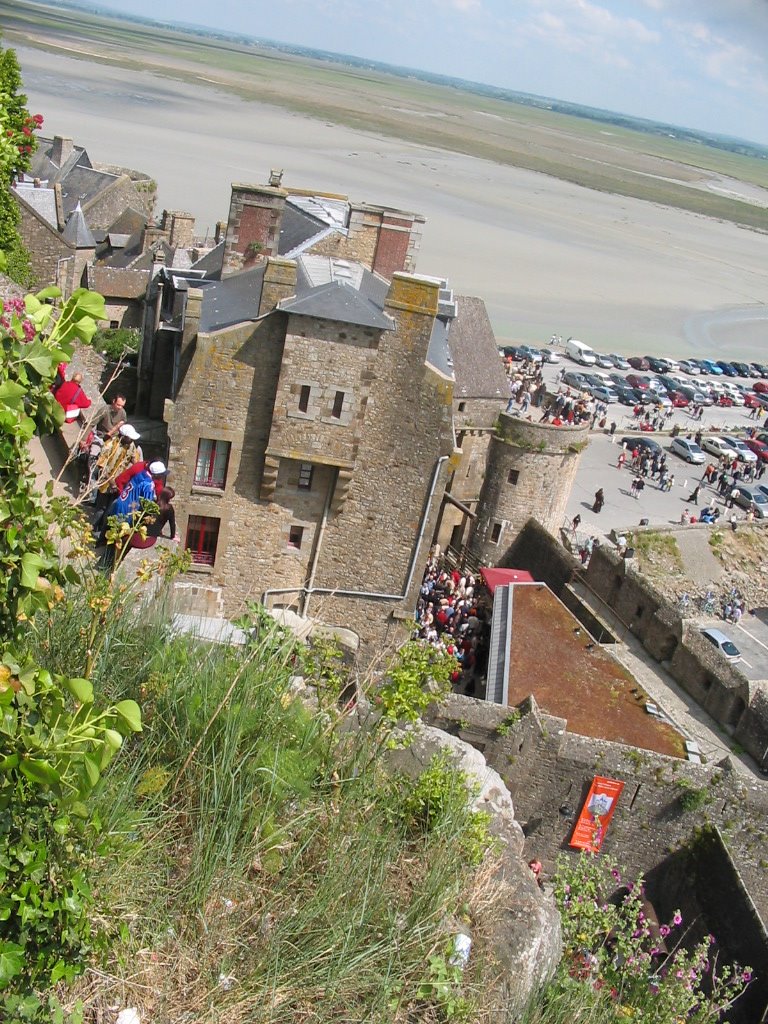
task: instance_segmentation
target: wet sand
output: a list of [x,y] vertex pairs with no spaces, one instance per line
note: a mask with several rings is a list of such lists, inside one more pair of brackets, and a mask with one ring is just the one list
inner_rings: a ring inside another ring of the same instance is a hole
[[270,167],[284,168],[284,185],[346,193],[355,199],[419,211],[428,217],[417,269],[422,273],[445,276],[456,293],[483,296],[499,339],[545,343],[552,333],[577,337],[604,350],[768,359],[768,235],[656,204],[596,192],[536,173],[349,129],[196,85],[18,47],[30,109],[46,116],[45,133],[70,135],[87,148],[93,160],[139,168],[158,180],[158,208],[187,209],[196,215],[199,234],[227,217],[231,181],[266,181]]

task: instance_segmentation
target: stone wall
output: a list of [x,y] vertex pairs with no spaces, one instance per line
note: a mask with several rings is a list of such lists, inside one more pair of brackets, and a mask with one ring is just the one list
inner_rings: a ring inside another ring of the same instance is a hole
[[[63,281],[68,268],[70,277],[73,271],[72,265],[76,251],[63,240],[57,231],[39,217],[29,208],[21,197],[15,193],[20,212],[19,233],[23,243],[30,254],[30,262],[36,286],[40,288]],[[69,265],[59,262],[67,259]]]
[[90,229],[108,229],[117,218],[128,208],[135,210],[147,218],[151,217],[155,199],[156,185],[152,179],[142,178],[134,182],[127,173],[123,173],[106,188],[101,191],[83,206],[83,212]]
[[[240,271],[246,262],[252,261],[255,255],[276,256],[278,250],[281,220],[287,194],[283,189],[267,186],[241,184],[232,184],[224,253],[223,276]],[[257,253],[250,247],[260,246]]]
[[592,592],[605,602],[655,659],[662,663],[676,681],[763,766],[768,765],[768,721],[765,714],[765,695],[757,685],[750,683],[736,665],[729,662],[693,628],[684,632],[684,623],[676,609],[642,576],[635,572],[630,561],[619,558],[616,553],[603,546],[594,550],[584,580]]
[[578,467],[581,451],[588,441],[589,424],[578,427],[559,427],[549,424],[528,422],[501,411],[496,432],[490,442],[487,468],[470,543],[472,554],[485,565],[497,565],[503,553],[531,515],[548,530],[554,533],[563,523],[567,501]]
[[397,271],[414,272],[421,241],[424,220],[422,216],[365,204],[351,203],[347,233],[335,232],[320,240],[309,249],[310,253],[358,261],[389,279]]
[[[426,556],[453,447],[451,383],[424,364],[437,305],[436,283],[396,274],[385,309],[397,322],[397,330],[378,332],[275,312],[257,323],[189,338],[189,363],[175,402],[166,404],[180,533],[185,537],[190,514],[220,520],[215,566],[196,565],[191,573],[221,593],[227,615],[236,614],[245,599],[259,599],[264,592],[291,588],[291,594],[271,594],[269,603],[308,609],[300,591],[308,585],[328,592],[309,598],[312,616],[355,631],[361,638],[364,659],[403,634],[403,625],[412,617],[420,578],[415,568]],[[231,446],[226,484],[223,491],[193,484],[199,438],[228,442]],[[328,416],[328,389],[350,391],[339,419]],[[298,389],[303,381],[316,389],[306,414],[298,415]],[[312,466],[310,487],[298,486],[304,462]],[[291,529],[303,531],[297,544],[291,541]]]
[[715,824],[722,833],[731,861],[739,865],[739,873],[763,920],[768,913],[768,868],[763,838],[768,827],[768,786],[735,771],[727,758],[721,765],[704,766],[611,742],[569,734],[566,721],[540,713],[531,697],[521,707],[519,722],[509,709],[453,694],[429,711],[428,722],[455,734],[481,751],[491,767],[497,770],[509,788],[526,837],[526,857],[538,856],[550,874],[560,854],[571,852],[568,842],[577,816],[595,774],[625,782],[603,849],[622,863],[631,874],[649,872],[674,851],[686,845],[698,829]]

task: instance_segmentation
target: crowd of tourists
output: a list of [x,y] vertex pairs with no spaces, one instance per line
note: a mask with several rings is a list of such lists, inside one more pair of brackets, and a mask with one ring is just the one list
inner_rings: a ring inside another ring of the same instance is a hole
[[488,616],[490,601],[483,592],[484,584],[473,574],[444,566],[437,546],[431,553],[424,573],[416,610],[417,629],[415,637],[456,658],[459,666],[452,680],[456,688],[472,692],[477,681],[486,676],[490,625]]

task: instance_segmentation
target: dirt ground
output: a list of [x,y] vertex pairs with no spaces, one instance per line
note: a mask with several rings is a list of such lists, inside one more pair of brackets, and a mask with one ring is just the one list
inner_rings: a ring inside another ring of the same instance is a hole
[[[588,635],[571,614],[544,586],[519,585],[514,588],[509,704],[516,705],[532,692],[543,711],[568,719],[568,731],[582,735],[615,741],[677,757],[685,757],[683,739],[673,727],[654,718],[645,711],[647,695],[626,669],[598,645],[592,645]],[[554,650],[558,653],[556,659],[547,655]]]

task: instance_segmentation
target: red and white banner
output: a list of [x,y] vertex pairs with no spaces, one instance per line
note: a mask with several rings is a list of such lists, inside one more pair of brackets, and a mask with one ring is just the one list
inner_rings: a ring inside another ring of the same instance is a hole
[[609,824],[614,813],[618,799],[624,787],[623,782],[602,777],[595,777],[580,813],[570,840],[570,846],[596,853],[600,850]]

